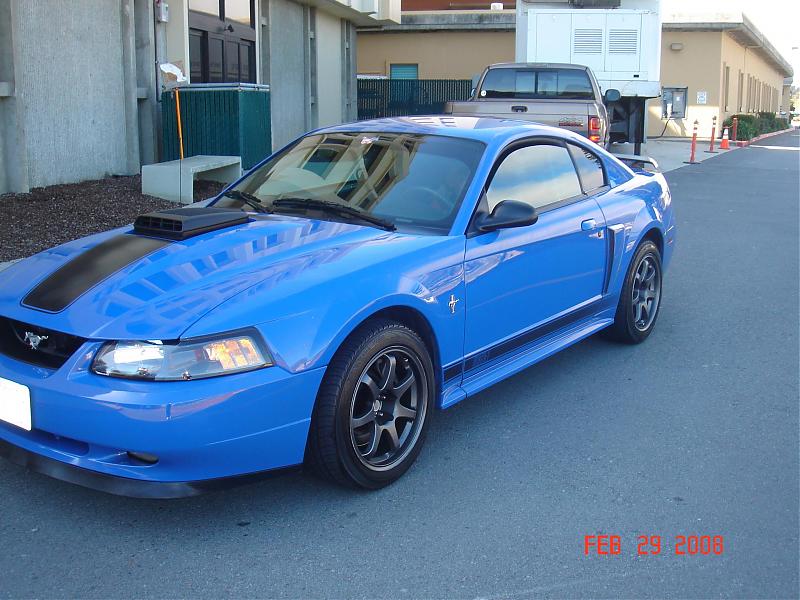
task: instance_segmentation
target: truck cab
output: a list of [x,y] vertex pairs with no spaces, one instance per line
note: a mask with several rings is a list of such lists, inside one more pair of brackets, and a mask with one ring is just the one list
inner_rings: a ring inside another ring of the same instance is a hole
[[608,115],[598,82],[590,69],[580,65],[556,63],[500,63],[488,67],[480,77],[469,101],[448,103],[444,112],[459,116],[488,116],[530,121],[571,130],[605,147],[609,139]]

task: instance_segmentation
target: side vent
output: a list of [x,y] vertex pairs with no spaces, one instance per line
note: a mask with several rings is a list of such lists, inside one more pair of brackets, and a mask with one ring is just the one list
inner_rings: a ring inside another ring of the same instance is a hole
[[609,54],[636,54],[638,51],[638,31],[635,29],[609,29]]
[[603,30],[598,28],[577,28],[574,30],[573,45],[573,54],[601,54],[603,45]]
[[134,232],[138,234],[152,237],[181,240],[208,232],[245,223],[250,219],[245,212],[238,210],[210,207],[202,207],[194,208],[184,208],[170,209],[148,213],[137,217],[134,223]]

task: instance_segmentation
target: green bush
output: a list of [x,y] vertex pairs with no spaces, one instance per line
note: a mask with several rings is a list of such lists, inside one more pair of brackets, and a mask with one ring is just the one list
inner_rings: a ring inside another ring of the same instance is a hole
[[[774,113],[766,112],[761,112],[754,114],[737,114],[727,118],[723,123],[723,128],[726,127],[732,128],[732,118],[734,116],[738,118],[737,135],[737,140],[749,140],[763,134],[786,129],[789,125],[787,119],[777,117]],[[732,138],[732,129],[729,129],[729,134]]]

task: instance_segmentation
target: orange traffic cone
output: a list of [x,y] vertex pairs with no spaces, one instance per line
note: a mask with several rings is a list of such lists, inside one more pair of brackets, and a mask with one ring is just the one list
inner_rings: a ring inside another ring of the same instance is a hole
[[730,149],[729,142],[728,127],[724,128],[722,140],[720,145],[719,148],[723,150],[727,150]]

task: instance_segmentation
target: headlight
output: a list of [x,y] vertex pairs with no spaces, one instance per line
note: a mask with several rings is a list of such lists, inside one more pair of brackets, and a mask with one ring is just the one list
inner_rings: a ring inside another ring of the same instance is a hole
[[246,371],[273,365],[272,360],[258,334],[253,331],[242,334],[230,334],[219,337],[181,341],[176,343],[153,341],[118,341],[105,343],[95,357],[92,364],[92,371],[98,374],[116,377],[161,381],[190,380]]

